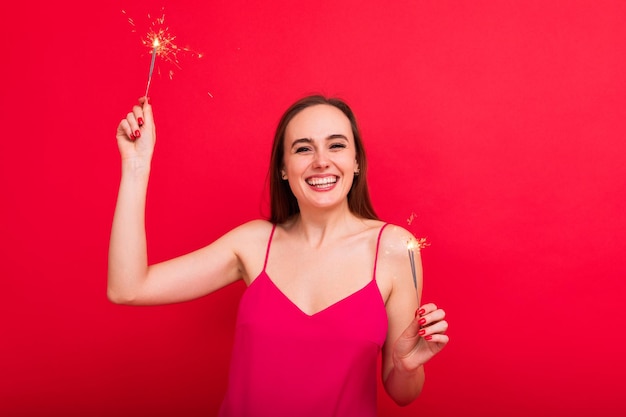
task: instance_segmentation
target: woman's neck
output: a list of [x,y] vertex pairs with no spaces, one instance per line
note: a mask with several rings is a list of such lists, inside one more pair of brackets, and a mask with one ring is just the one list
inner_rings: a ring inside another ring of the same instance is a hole
[[317,248],[322,246],[329,242],[353,233],[357,224],[363,221],[351,213],[346,203],[344,206],[332,210],[326,209],[321,210],[315,209],[307,209],[301,210],[298,216],[288,229],[300,235],[303,241],[313,248]]

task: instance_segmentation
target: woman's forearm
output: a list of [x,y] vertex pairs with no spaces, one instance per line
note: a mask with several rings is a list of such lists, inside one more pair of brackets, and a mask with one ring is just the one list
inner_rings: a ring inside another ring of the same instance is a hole
[[110,300],[116,303],[128,304],[132,303],[140,286],[147,274],[147,250],[145,226],[145,209],[147,189],[150,170],[150,162],[139,158],[122,159],[122,176],[112,226],[109,249],[107,295]]
[[402,371],[394,367],[390,372],[385,381],[384,386],[388,394],[397,404],[402,406],[407,405],[417,398],[420,394],[424,383],[425,378],[424,367],[420,366],[417,370],[411,372],[409,371]]

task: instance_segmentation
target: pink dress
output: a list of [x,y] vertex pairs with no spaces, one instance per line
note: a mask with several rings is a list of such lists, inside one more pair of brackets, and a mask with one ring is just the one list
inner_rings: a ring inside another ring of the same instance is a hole
[[377,410],[376,397],[377,357],[385,340],[387,329],[387,317],[384,303],[375,280],[375,275],[380,237],[385,226],[381,228],[378,236],[372,280],[364,287],[314,315],[304,313],[278,289],[267,274],[266,269],[274,228],[270,236],[263,270],[243,294],[238,311],[235,339],[227,393],[220,410],[220,417],[329,417],[334,416],[353,417],[375,417]]

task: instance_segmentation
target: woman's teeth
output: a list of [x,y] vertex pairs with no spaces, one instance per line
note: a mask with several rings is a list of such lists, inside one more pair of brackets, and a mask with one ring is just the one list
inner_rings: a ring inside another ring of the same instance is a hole
[[314,186],[325,186],[333,184],[337,182],[337,177],[325,177],[323,178],[311,178],[306,181],[309,185]]

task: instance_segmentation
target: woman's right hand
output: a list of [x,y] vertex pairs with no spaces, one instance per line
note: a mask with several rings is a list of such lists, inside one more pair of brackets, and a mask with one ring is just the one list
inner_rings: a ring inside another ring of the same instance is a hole
[[132,111],[127,114],[126,118],[121,120],[118,126],[116,135],[118,147],[123,160],[130,159],[143,159],[146,163],[150,161],[153,153],[156,140],[156,134],[152,110],[152,108],[146,97],[141,97],[138,104],[133,107]]

